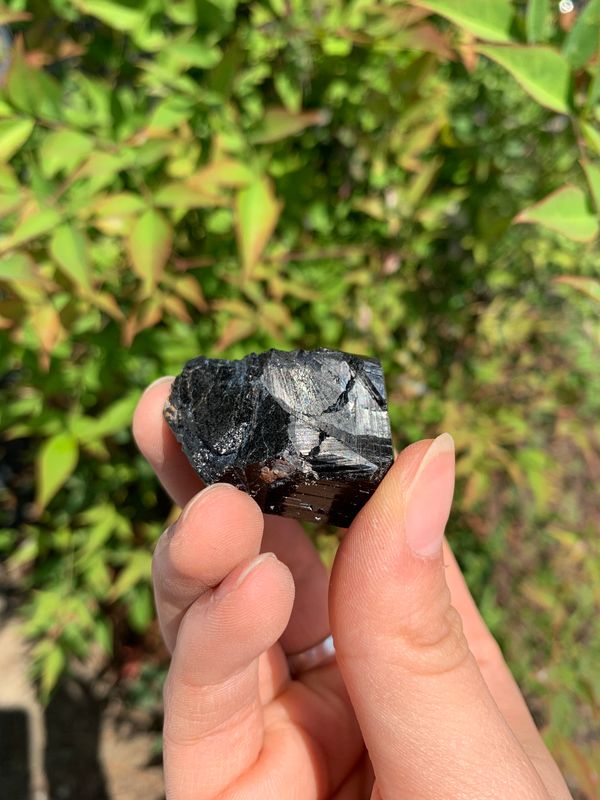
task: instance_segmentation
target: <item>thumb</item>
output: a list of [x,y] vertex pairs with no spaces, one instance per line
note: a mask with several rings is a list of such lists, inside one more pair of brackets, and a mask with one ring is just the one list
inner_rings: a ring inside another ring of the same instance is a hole
[[355,710],[375,772],[376,789],[372,797],[381,799],[442,800],[489,797],[535,800],[548,797],[538,775],[495,704],[463,634],[460,616],[451,604],[442,555],[442,541],[454,490],[454,443],[450,434],[419,442],[402,451],[377,490],[353,522],[340,547],[333,568],[330,592],[330,615],[339,666]]

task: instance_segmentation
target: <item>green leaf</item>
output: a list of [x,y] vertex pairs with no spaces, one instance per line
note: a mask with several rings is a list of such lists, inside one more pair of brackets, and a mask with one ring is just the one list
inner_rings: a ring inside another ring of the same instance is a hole
[[28,139],[34,127],[34,121],[29,119],[14,118],[0,120],[0,161],[4,162],[9,161]]
[[0,194],[0,218],[2,218],[17,210],[24,203],[25,199],[24,193],[20,193]]
[[581,122],[581,131],[588,147],[589,147],[600,156],[600,130],[596,127],[588,123]]
[[281,205],[275,197],[270,180],[266,176],[257,179],[247,187],[240,190],[237,195],[235,205],[235,221],[238,246],[244,272],[246,279],[250,276],[273,232],[277,223],[281,209]]
[[218,64],[222,57],[222,52],[216,47],[210,46],[204,42],[197,39],[196,40],[186,41],[179,37],[173,39],[168,49],[164,51],[160,55],[167,55],[174,65],[181,70],[186,70],[192,67],[204,69],[208,69],[212,68]]
[[598,220],[590,209],[587,195],[577,186],[568,185],[551,194],[538,203],[522,211],[514,220],[518,223],[536,223],[562,234],[571,240],[585,242],[592,241],[598,233]]
[[543,40],[544,36],[546,20],[548,15],[549,8],[549,4],[548,0],[528,0],[526,14],[526,27],[527,41],[531,43],[535,43]]
[[81,417],[73,421],[70,427],[71,431],[82,445],[105,438],[130,428],[134,410],[140,397],[141,391],[135,391],[129,393],[114,403],[97,418]]
[[109,236],[118,236],[127,234],[130,230],[133,218],[149,207],[146,202],[141,196],[128,192],[123,192],[94,199],[94,201],[89,209],[94,217],[94,225]]
[[186,181],[189,186],[205,193],[218,195],[221,188],[241,188],[246,186],[254,180],[255,176],[246,164],[231,158],[223,158],[210,163],[204,168],[190,176]]
[[13,192],[19,191],[22,187],[13,169],[7,164],[0,164],[0,191]]
[[122,32],[132,32],[143,27],[147,12],[143,4],[112,2],[108,0],[73,0],[73,5],[83,12],[99,19],[109,27]]
[[160,101],[153,109],[146,127],[147,133],[158,134],[162,134],[167,133],[180,126],[182,122],[189,120],[193,113],[193,106],[190,98],[175,94]]
[[65,655],[62,649],[58,643],[54,643],[53,647],[48,652],[39,666],[40,671],[41,695],[42,702],[47,702],[66,664]]
[[129,192],[124,192],[102,197],[95,202],[93,207],[96,215],[103,218],[110,217],[118,217],[135,215],[143,210],[147,207],[146,201],[140,196]]
[[478,52],[488,57],[506,69],[533,98],[542,105],[558,112],[568,114],[572,108],[571,97],[571,73],[569,64],[565,57],[556,51],[547,47],[539,46],[494,46],[482,45],[477,48]]
[[597,212],[600,216],[600,165],[586,161],[585,160],[582,164]]
[[578,14],[577,18],[564,43],[563,52],[573,68],[578,69],[584,66],[592,57],[600,55],[600,0],[590,0],[586,7]]
[[60,223],[61,217],[57,210],[51,208],[45,208],[31,214],[19,223],[11,235],[0,241],[0,254],[8,250],[26,243],[47,233]]
[[51,132],[44,140],[40,149],[40,162],[43,174],[47,177],[51,178],[61,171],[70,173],[77,168],[94,149],[94,141],[89,137],[74,130],[61,130]]
[[161,213],[154,209],[149,209],[136,221],[131,230],[127,243],[130,259],[134,270],[142,282],[142,288],[143,296],[149,296],[160,280],[171,251],[173,232],[170,222]]
[[117,173],[129,167],[135,160],[135,152],[131,150],[124,150],[117,155],[109,153],[98,151],[92,153],[87,161],[83,165],[79,173],[79,177],[85,178],[89,178],[88,187],[88,191],[92,194],[112,183]]
[[179,25],[194,25],[197,21],[198,9],[194,0],[171,0],[165,7],[165,12],[169,18]]
[[110,599],[113,601],[119,599],[137,584],[141,582],[149,582],[151,574],[152,554],[144,550],[137,550],[130,553],[129,562],[120,573],[112,588]]
[[78,458],[78,442],[72,434],[64,432],[55,435],[44,442],[39,451],[36,463],[36,505],[41,512],[49,502],[72,474],[77,464]]
[[577,276],[561,276],[554,279],[554,283],[562,284],[570,286],[591,299],[600,304],[600,280],[596,279]]
[[59,83],[45,71],[41,68],[32,67],[26,60],[23,48],[22,39],[18,39],[13,52],[13,56],[6,82],[6,92],[13,105],[18,109],[36,118],[48,119],[53,121],[60,119],[61,111],[61,88]]
[[91,280],[91,273],[88,254],[88,245],[86,237],[81,231],[69,224],[64,224],[55,229],[50,241],[50,254],[63,273],[79,288],[86,292],[91,292],[92,287]]
[[167,208],[185,209],[202,208],[209,208],[224,204],[224,200],[215,195],[205,192],[197,185],[190,185],[189,181],[168,183],[156,191],[154,199],[157,206]]
[[309,126],[326,124],[330,118],[329,112],[322,110],[304,112],[295,114],[283,109],[268,109],[263,117],[259,128],[248,137],[251,142],[257,144],[265,144],[281,140],[301,132]]
[[25,281],[36,282],[38,279],[34,271],[31,259],[24,252],[16,252],[6,256],[0,260],[0,281],[4,281],[21,283]]
[[588,95],[586,101],[586,106],[591,109],[600,99],[600,69],[595,69],[592,73],[592,79],[589,86]]
[[149,586],[145,584],[141,584],[132,592],[132,596],[128,603],[128,620],[134,630],[140,633],[144,633],[148,628],[154,618],[154,607],[152,593]]
[[514,17],[514,10],[510,0],[478,0],[478,2],[467,2],[467,0],[411,0],[412,4],[432,11],[439,15],[449,19],[452,23],[485,41],[498,42],[511,42],[511,33]]

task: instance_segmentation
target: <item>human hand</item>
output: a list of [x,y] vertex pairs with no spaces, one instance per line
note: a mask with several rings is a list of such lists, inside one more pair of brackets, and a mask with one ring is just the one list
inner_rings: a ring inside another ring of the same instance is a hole
[[[137,407],[133,423],[136,442],[170,495],[184,509],[180,517],[161,537],[154,556],[153,577],[160,627],[173,658],[165,686],[164,767],[168,800],[464,800],[565,800],[571,796],[535,725],[496,644],[480,616],[450,550],[442,540],[454,488],[454,452],[449,435],[411,445],[403,451],[343,537],[330,578],[297,521],[263,514],[250,496],[223,483],[204,490],[161,415],[171,384],[166,378],[148,388]],[[286,656],[308,649],[328,636],[331,624],[338,660],[291,678]]]

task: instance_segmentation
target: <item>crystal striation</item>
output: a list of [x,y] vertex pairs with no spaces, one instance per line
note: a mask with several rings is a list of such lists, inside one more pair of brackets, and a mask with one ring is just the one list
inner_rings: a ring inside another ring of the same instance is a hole
[[228,482],[249,493],[266,513],[348,527],[394,461],[382,366],[378,360],[322,348],[287,352],[274,350],[236,360],[196,358],[188,362],[174,382],[163,414],[191,464],[205,483]]

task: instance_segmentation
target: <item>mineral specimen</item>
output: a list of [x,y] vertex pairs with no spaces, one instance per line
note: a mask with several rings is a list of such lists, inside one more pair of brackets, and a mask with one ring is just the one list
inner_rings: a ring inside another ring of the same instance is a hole
[[189,361],[174,382],[163,413],[187,457],[205,483],[229,482],[252,495],[264,512],[347,527],[394,462],[382,367],[378,360],[321,348],[313,351],[299,350],[288,352],[273,350],[259,354],[252,353],[239,361],[199,357]]

